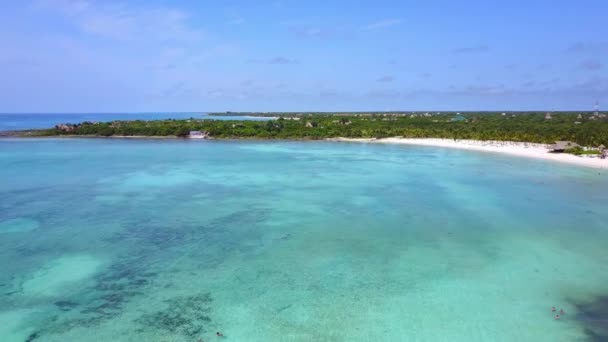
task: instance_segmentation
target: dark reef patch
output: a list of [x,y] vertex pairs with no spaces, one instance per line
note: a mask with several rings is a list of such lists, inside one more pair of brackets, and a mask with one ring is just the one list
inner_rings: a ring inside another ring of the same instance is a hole
[[39,255],[48,255],[53,253],[53,248],[43,246],[39,243],[31,243],[27,245],[23,244],[18,246],[14,249],[20,256],[25,257],[31,257]]
[[[256,234],[250,228],[269,219],[271,210],[256,208],[250,208],[204,222],[183,222],[178,220],[169,222],[152,218],[138,220],[124,219],[119,222],[124,228],[120,231],[104,236],[100,236],[98,240],[117,245],[115,249],[125,251],[105,269],[94,277],[92,285],[65,298],[58,298],[53,304],[57,310],[39,325],[31,337],[32,341],[43,340],[52,335],[58,336],[74,329],[94,329],[110,320],[120,318],[127,308],[127,304],[154,291],[155,286],[167,288],[170,284],[161,283],[167,277],[157,280],[158,275],[154,270],[163,265],[164,260],[186,253],[198,262],[192,272],[199,272],[203,269],[216,267],[225,260],[226,254],[231,253],[238,249],[243,239],[253,240]],[[176,297],[162,302],[135,320],[133,329],[140,331],[154,330],[165,333],[180,335],[190,338],[198,336],[209,329],[212,320],[210,315],[212,299],[209,294],[196,294]],[[183,271],[172,265],[161,269],[166,273]],[[0,289],[5,293],[8,289],[4,285]],[[26,255],[32,250],[21,250]]]
[[53,303],[58,308],[58,313],[51,317],[36,331],[35,335],[31,335],[31,341],[42,338],[47,335],[61,334],[75,328],[95,327],[122,314],[124,306],[135,297],[143,294],[142,288],[153,283],[156,273],[148,271],[149,266],[144,257],[125,256],[113,264],[104,272],[96,276],[96,282],[93,288],[84,289],[84,295],[86,299],[82,299],[77,303],[68,299],[62,299]]
[[245,226],[249,226],[261,223],[266,221],[270,218],[271,210],[269,209],[250,209],[237,212],[214,219],[210,223],[210,228],[224,228],[232,226],[240,227]]
[[205,228],[186,226],[180,226],[176,229],[175,226],[152,224],[140,224],[130,225],[123,231],[115,234],[104,240],[110,243],[132,242],[143,247],[153,247],[157,249],[165,249],[184,244],[184,243],[196,241],[201,238],[200,233]]
[[120,314],[124,305],[134,297],[143,294],[141,288],[151,284],[156,273],[147,271],[148,265],[143,257],[137,257],[133,258],[126,258],[111,265],[106,272],[101,274],[96,277],[96,283],[94,287],[97,297],[81,310],[81,313],[93,315],[94,320],[111,318]]
[[54,304],[56,307],[63,311],[69,311],[73,309],[78,306],[78,303],[73,302],[68,300],[59,300],[61,301],[56,301]]
[[212,300],[211,296],[207,293],[198,295],[178,297],[163,301],[167,305],[165,309],[155,312],[143,315],[135,321],[142,326],[139,330],[153,329],[165,331],[173,334],[177,333],[192,338],[196,337],[202,333],[207,332],[206,326],[212,321],[209,315],[211,308],[209,307]]
[[608,341],[608,296],[599,296],[588,302],[578,303],[574,304],[577,310],[576,319],[584,326],[585,332],[589,340],[593,342],[604,342]]
[[38,332],[33,332],[35,333],[31,333],[26,339],[25,342],[30,342],[34,341],[40,337],[40,333]]

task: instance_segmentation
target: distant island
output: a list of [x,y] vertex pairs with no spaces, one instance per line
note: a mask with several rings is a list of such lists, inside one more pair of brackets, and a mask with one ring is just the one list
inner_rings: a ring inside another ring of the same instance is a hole
[[451,112],[447,113],[427,112],[312,113],[228,113],[213,113],[209,115],[264,116],[274,117],[278,119],[263,121],[231,120],[214,120],[195,118],[180,120],[160,120],[148,121],[144,120],[97,122],[84,122],[76,124],[61,124],[48,129],[11,132],[12,136],[97,136],[108,137],[112,136],[175,137],[187,137],[192,132],[200,131],[210,138],[225,139],[287,139],[318,140],[330,138],[384,138],[391,137],[459,139],[526,142],[547,144],[562,140],[575,142],[583,146],[596,147],[603,145],[608,146],[608,119],[606,113],[590,112],[560,112],[556,113],[534,112]]

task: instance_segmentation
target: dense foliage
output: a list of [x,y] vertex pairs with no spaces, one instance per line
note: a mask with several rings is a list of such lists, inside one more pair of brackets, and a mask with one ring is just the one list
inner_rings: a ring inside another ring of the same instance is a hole
[[83,135],[106,136],[186,136],[192,130],[207,131],[213,138],[284,139],[319,139],[337,137],[362,138],[380,138],[397,136],[423,138],[437,138],[518,141],[549,143],[558,140],[570,140],[585,146],[608,145],[608,121],[605,116],[588,113],[562,113],[552,114],[548,120],[545,113],[468,113],[461,115],[451,114],[353,114],[349,115],[341,114],[275,114],[280,119],[267,121],[198,120],[118,121],[102,123],[85,123],[34,132],[35,135]]

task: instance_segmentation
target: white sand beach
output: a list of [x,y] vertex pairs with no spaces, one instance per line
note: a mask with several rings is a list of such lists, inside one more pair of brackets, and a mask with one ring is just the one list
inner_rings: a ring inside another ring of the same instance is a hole
[[523,157],[534,158],[578,165],[588,167],[603,169],[608,169],[608,159],[601,159],[597,157],[583,156],[576,156],[571,154],[561,153],[550,153],[545,144],[503,141],[454,140],[452,139],[427,138],[406,138],[395,137],[391,138],[378,139],[350,138],[342,138],[328,139],[333,141],[350,142],[381,143],[429,146],[464,149],[485,152],[500,153]]

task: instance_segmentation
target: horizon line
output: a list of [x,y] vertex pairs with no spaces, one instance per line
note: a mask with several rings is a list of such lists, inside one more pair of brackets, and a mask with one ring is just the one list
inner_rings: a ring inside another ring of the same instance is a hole
[[[292,111],[144,111],[140,112],[134,111],[91,112],[85,111],[74,111],[64,112],[60,111],[44,112],[0,112],[0,115],[50,115],[63,114],[67,115],[90,114],[100,114],[104,115],[119,114],[198,114],[221,113],[231,114],[264,113],[269,114],[278,113],[290,114],[299,113],[351,113],[355,114],[362,113],[399,113],[426,112],[430,113],[435,112],[448,112],[471,113],[479,112],[480,113],[503,113],[541,112],[562,113],[575,112],[592,113],[597,110],[581,109],[561,110],[533,109],[519,110],[487,110],[483,109],[481,110],[367,110],[345,111],[320,111],[316,110]],[[601,109],[596,111],[603,112]]]

